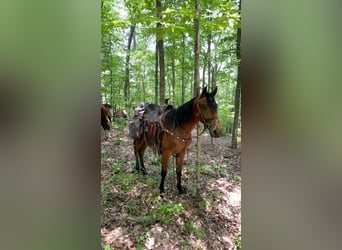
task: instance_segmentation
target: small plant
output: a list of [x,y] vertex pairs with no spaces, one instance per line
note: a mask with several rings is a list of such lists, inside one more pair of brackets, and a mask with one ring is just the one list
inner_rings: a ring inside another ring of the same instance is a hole
[[108,151],[102,151],[101,154],[101,166],[103,166],[103,164],[106,160],[108,157]]
[[111,249],[110,244],[109,246],[108,244],[104,246],[103,250],[112,250],[112,247]]
[[156,182],[157,184],[157,180],[151,177],[147,179],[147,184],[150,186],[154,185]]
[[110,185],[108,184],[101,184],[101,195],[102,193],[101,200],[102,204],[106,205],[108,207],[110,204],[107,202],[111,199],[109,197],[110,189]]
[[189,241],[185,240],[181,240],[180,243],[180,245],[186,249],[190,249],[188,248],[191,247],[191,243],[190,245]]
[[214,201],[215,200],[222,199],[222,195],[218,192],[216,190],[212,190],[210,194],[210,195]]
[[191,193],[195,194],[196,190],[196,185],[195,184],[191,184],[191,183],[187,185],[187,191],[188,189]]
[[113,173],[118,173],[121,169],[123,167],[124,163],[123,161],[115,161],[117,162],[113,162],[112,167]]
[[111,181],[116,185],[121,186],[119,187],[123,190],[131,190],[135,187],[136,183],[135,182],[138,178],[139,180],[139,175],[136,173],[123,173],[119,174],[115,174],[111,177]]
[[127,209],[126,209],[128,214],[130,214],[134,215],[138,214],[139,210],[139,207],[137,201],[132,200],[128,202],[127,205]]
[[147,231],[144,235],[138,236],[137,241],[138,243],[136,249],[137,247],[137,250],[139,250],[139,249],[142,250],[143,248],[143,242],[144,242],[146,238],[150,237],[151,233],[150,231]]
[[161,161],[161,157],[162,156],[153,154],[149,156],[148,159],[149,162],[154,165],[159,165]]
[[173,214],[175,214],[179,215],[183,213],[183,208],[182,204],[175,204],[169,203],[167,204],[163,204],[158,207],[159,208],[155,208],[152,210],[152,214],[158,222],[159,221],[160,221],[168,225],[171,220]]
[[206,167],[208,166],[201,166],[200,168],[200,172],[201,174],[205,174],[209,172],[208,168]]
[[189,172],[193,172],[192,173],[196,172],[196,167],[192,165],[190,165],[187,167],[187,171]]
[[241,176],[237,175],[234,175],[233,178],[233,180],[237,182],[241,182]]
[[204,237],[204,235],[202,231],[198,229],[193,221],[194,220],[189,219],[189,221],[188,219],[184,225],[185,229],[185,230],[188,234],[192,234],[198,238],[201,239],[205,238]]
[[212,201],[211,201],[207,199],[203,199],[203,200],[199,202],[199,206],[200,208],[205,210],[209,210],[209,209],[212,205]]
[[147,226],[153,223],[153,217],[152,215],[148,215],[146,216],[140,216],[138,217],[138,221],[146,226]]
[[236,243],[237,249],[241,249],[241,233],[238,233],[237,235],[236,233],[235,240]]

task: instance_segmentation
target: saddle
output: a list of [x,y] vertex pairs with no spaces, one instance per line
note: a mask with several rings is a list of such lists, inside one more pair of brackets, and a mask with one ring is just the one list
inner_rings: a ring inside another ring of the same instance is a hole
[[168,104],[166,100],[166,103],[161,106],[154,104],[142,102],[138,106],[134,108],[134,116],[130,119],[129,124],[129,132],[130,136],[134,139],[139,139],[143,138],[146,144],[152,147],[153,151],[157,152],[158,150],[160,153],[161,144],[161,140],[162,128],[160,122],[160,117],[173,108],[173,106]]
[[144,108],[143,120],[144,119],[150,123],[158,122],[159,121],[159,117],[161,114],[161,107],[159,105],[155,104],[147,104]]

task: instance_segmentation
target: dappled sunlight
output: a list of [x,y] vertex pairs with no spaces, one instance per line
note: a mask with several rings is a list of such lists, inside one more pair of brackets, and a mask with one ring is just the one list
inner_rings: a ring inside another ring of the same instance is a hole
[[215,182],[208,186],[208,190],[215,191],[219,191],[220,199],[216,203],[215,209],[218,214],[223,217],[230,221],[236,221],[237,225],[240,230],[241,226],[241,187],[242,186],[230,183],[227,178],[218,178]]
[[135,249],[133,241],[130,239],[129,234],[125,233],[123,229],[121,227],[117,227],[112,230],[108,230],[103,228],[101,230],[101,235],[103,239],[103,245],[109,245],[115,249],[123,249],[121,248],[128,249]]
[[196,238],[197,237],[191,236],[190,237],[189,243],[192,249],[201,249],[205,250],[208,249],[206,246],[204,241]]
[[228,141],[225,137],[214,139],[214,145],[210,144],[210,137],[203,133],[201,161],[207,163],[201,167],[201,202],[197,201],[195,197],[195,165],[194,148],[189,151],[184,165],[183,178],[183,184],[187,191],[185,195],[178,195],[175,183],[176,179],[172,158],[169,162],[169,169],[165,185],[165,192],[161,197],[159,193],[160,173],[159,157],[152,154],[151,148],[146,150],[145,164],[148,174],[144,176],[134,170],[135,160],[133,151],[132,140],[121,131],[113,130],[109,139],[102,143],[101,177],[102,197],[101,235],[103,239],[103,245],[109,245],[113,249],[169,249],[234,249],[235,237],[241,230],[241,194],[239,162],[240,154],[227,148]]

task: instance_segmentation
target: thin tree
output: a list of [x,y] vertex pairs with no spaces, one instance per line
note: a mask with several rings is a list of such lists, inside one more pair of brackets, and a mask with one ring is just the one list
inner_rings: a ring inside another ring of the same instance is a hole
[[183,104],[185,100],[185,36],[183,32],[182,37],[182,52],[183,50],[182,57],[182,61],[181,78],[182,87],[181,96],[181,103]]
[[[200,8],[200,1],[196,0],[195,3],[196,16],[194,20],[195,26],[195,35],[194,56],[195,54],[194,63],[194,95],[197,96],[199,95],[200,80],[199,69],[200,44],[200,22],[199,18]],[[200,155],[201,143],[199,134],[200,134],[199,124],[197,124],[197,132],[196,153],[196,197],[200,199]]]
[[210,88],[211,76],[211,40],[212,34],[211,36],[211,31],[210,31],[207,38],[207,56],[208,72],[208,89],[209,89],[213,89],[214,86],[211,87],[213,88],[211,88]]
[[126,63],[125,68],[125,78],[124,91],[125,107],[127,111],[129,109],[128,105],[129,101],[130,77],[130,58],[131,46],[135,30],[135,25],[132,25],[130,28],[130,32],[127,45]]
[[[240,52],[241,34],[241,28],[239,24],[237,31],[237,38],[236,55],[238,62],[238,66],[237,83],[235,92],[234,109],[234,119],[232,133],[231,148],[237,148],[237,131],[239,123],[241,96],[241,79],[240,75],[241,71],[241,56]],[[241,0],[239,3],[239,10],[241,14]]]
[[159,71],[158,69],[159,65],[159,60],[158,45],[157,40],[158,42],[157,36],[156,34],[156,39],[155,56],[155,75],[154,73],[155,81],[155,103],[158,103],[158,95],[159,83],[159,79],[158,75]]
[[172,99],[174,102],[175,98],[175,87],[176,83],[175,68],[175,54],[176,48],[175,43],[175,39],[173,39],[172,43],[171,60],[172,60],[171,63],[172,79]]
[[160,104],[163,104],[165,101],[165,72],[164,53],[164,48],[163,33],[161,19],[161,11],[162,7],[161,0],[156,0],[156,3],[157,17],[159,20],[157,23],[157,30],[156,34],[157,38],[157,43],[159,58],[159,66],[160,88],[159,90]]

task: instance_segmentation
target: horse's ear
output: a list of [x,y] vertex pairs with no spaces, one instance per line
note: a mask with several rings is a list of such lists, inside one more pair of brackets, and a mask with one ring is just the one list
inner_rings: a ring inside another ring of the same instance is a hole
[[211,93],[212,96],[215,96],[217,92],[217,86],[215,86],[215,87]]
[[204,97],[207,92],[207,86],[205,86],[202,91],[201,96],[200,94],[200,98]]

